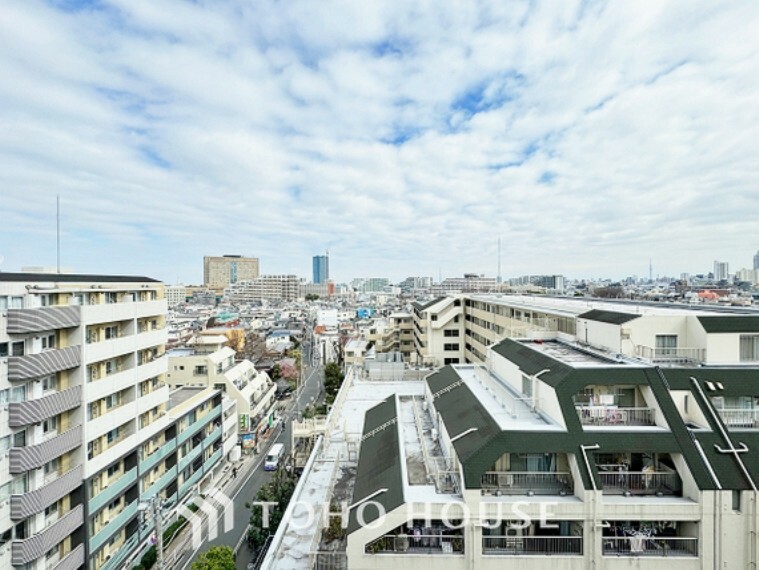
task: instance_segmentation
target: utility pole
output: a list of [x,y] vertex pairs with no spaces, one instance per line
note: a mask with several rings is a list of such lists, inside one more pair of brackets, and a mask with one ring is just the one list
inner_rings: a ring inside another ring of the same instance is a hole
[[164,552],[162,520],[163,501],[158,494],[148,499],[139,501],[138,509],[143,512],[150,510],[153,521],[154,532],[155,536],[156,558],[156,566],[157,570],[166,570],[164,559]]

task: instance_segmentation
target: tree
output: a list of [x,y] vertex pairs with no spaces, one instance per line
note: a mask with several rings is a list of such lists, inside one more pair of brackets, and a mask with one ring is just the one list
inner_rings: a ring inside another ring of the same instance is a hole
[[251,510],[250,527],[248,538],[248,542],[255,550],[259,550],[265,543],[269,535],[275,533],[280,523],[295,488],[294,481],[287,477],[282,469],[279,469],[271,482],[263,486],[256,495],[256,502],[273,502],[277,504],[268,510],[268,528],[263,523],[263,506],[253,506]]
[[194,570],[235,570],[234,550],[227,546],[215,546],[201,554],[197,561],[192,564],[191,569]]
[[308,301],[315,301],[319,299],[319,295],[311,293],[307,294],[306,293],[305,300]]
[[324,370],[325,380],[324,380],[325,396],[327,404],[332,404],[344,379],[344,375],[339,365],[333,362],[326,364]]

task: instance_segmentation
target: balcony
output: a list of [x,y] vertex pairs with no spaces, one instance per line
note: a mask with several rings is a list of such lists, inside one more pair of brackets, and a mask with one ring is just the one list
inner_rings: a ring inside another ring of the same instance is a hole
[[8,422],[10,427],[19,427],[33,424],[77,407],[82,403],[82,391],[81,386],[75,386],[65,390],[53,393],[36,399],[19,402],[10,402],[9,407],[9,415]]
[[172,439],[161,446],[151,454],[147,456],[140,462],[139,466],[141,472],[146,472],[150,470],[158,464],[162,460],[169,456],[176,448],[176,441]]
[[652,364],[668,366],[669,365],[692,365],[705,362],[706,358],[706,349],[702,348],[658,348],[642,345],[636,345],[636,356]]
[[90,552],[95,552],[100,548],[119,530],[138,514],[138,509],[139,501],[135,500],[120,512],[116,517],[112,519],[96,534],[90,540]]
[[649,537],[641,534],[636,536],[618,537],[603,537],[602,556],[631,556],[654,557],[698,557],[698,538],[690,537]]
[[199,457],[202,451],[202,445],[198,445],[192,449],[183,457],[178,461],[178,468],[180,472],[187,468],[197,457]]
[[180,445],[186,441],[195,434],[212,421],[219,418],[221,413],[221,405],[218,405],[193,423],[189,427],[178,434],[177,440],[177,444]]
[[53,568],[53,570],[77,570],[83,566],[85,562],[84,555],[84,544],[80,544],[61,559]]
[[575,406],[582,425],[587,426],[655,426],[655,409],[651,408],[641,408],[596,405],[592,406]]
[[532,555],[549,556],[553,555],[564,556],[581,556],[583,552],[583,536],[495,536],[482,536],[483,555],[504,555],[521,556]]
[[198,470],[179,486],[179,497],[182,498],[190,489],[193,486],[202,478],[203,474],[202,468]]
[[82,484],[83,476],[83,466],[78,466],[61,476],[53,479],[38,489],[19,495],[10,495],[11,520],[17,521],[41,512],[48,506],[58,501],[76,489]]
[[718,408],[717,411],[724,424],[728,427],[754,429],[759,428],[759,409]]
[[100,570],[121,570],[125,567],[121,564],[133,553],[135,548],[138,544],[139,538],[137,534],[133,534],[132,536],[128,537],[118,550],[108,558],[108,560],[102,565]]
[[122,494],[129,487],[137,481],[137,469],[136,467],[123,474],[103,488],[94,496],[89,500],[89,513],[93,514]]
[[633,496],[654,495],[658,496],[667,495],[680,495],[682,487],[680,477],[675,471],[667,469],[636,471],[619,470],[619,466],[609,465],[599,465],[599,473],[604,495],[618,495]]
[[7,333],[12,334],[23,334],[77,327],[81,324],[80,307],[76,306],[63,306],[59,307],[45,307],[25,309],[9,309],[7,315]]
[[47,350],[40,353],[8,357],[8,379],[12,381],[17,380],[28,380],[54,374],[58,372],[78,367],[81,363],[81,349],[78,345],[65,348]]
[[167,304],[166,300],[155,300],[153,301],[135,301],[81,306],[81,310],[82,320],[90,324],[115,322],[164,315],[167,311]]
[[573,495],[573,481],[570,472],[549,472],[491,471],[483,474],[481,482],[483,494],[528,495]]
[[220,448],[211,455],[204,463],[203,468],[205,472],[208,472],[218,463],[222,456],[223,450]]
[[12,541],[12,547],[11,562],[13,566],[20,566],[31,562],[43,556],[54,547],[70,535],[84,523],[83,513],[83,505],[78,505],[61,517],[57,521],[40,532],[26,539]]
[[176,468],[172,467],[163,474],[146,489],[143,494],[143,498],[149,498],[154,496],[167,486],[169,483],[177,477],[177,472]]
[[23,447],[12,447],[9,452],[10,465],[9,470],[11,474],[18,474],[41,467],[67,452],[72,450],[81,445],[82,439],[81,426],[76,426],[40,444]]
[[459,555],[464,553],[464,538],[460,535],[443,535],[439,534],[431,535],[403,534],[394,535],[388,534],[377,539],[366,545],[366,553],[371,554],[425,554],[429,555],[442,554],[452,554]]

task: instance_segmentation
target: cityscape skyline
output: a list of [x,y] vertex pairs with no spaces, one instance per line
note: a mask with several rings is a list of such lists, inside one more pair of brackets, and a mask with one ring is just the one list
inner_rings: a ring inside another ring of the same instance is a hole
[[580,2],[542,8],[523,1],[487,7],[437,5],[420,10],[409,6],[336,4],[316,11],[305,2],[285,11],[277,2],[165,3],[80,0],[55,3],[10,1],[2,6],[0,68],[11,80],[0,85],[0,154],[3,201],[0,228],[0,271],[14,271],[24,265],[55,266],[55,196],[61,201],[62,265],[85,273],[122,271],[156,276],[166,282],[200,282],[197,258],[230,250],[261,258],[262,273],[308,275],[313,251],[330,250],[334,281],[382,273],[395,280],[410,275],[496,274],[500,237],[503,275],[558,273],[570,277],[648,275],[648,259],[654,257],[654,275],[707,272],[717,259],[735,268],[748,267],[759,243],[756,144],[759,59],[755,34],[759,13],[754,3],[609,5]]

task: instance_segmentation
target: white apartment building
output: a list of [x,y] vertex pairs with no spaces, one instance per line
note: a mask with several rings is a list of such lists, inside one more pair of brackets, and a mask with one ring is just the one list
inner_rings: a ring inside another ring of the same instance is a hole
[[[174,409],[165,380],[166,302],[162,283],[148,278],[66,274],[26,274],[0,273],[0,447],[0,537],[0,567],[32,569],[115,569],[149,538],[150,530],[138,515],[139,502],[159,493],[170,505],[182,500],[221,459],[221,433],[213,427],[221,415],[221,394],[214,390],[184,403],[184,407]],[[192,452],[201,460],[199,464],[187,457]]]
[[294,275],[261,275],[260,277],[231,284],[225,289],[225,296],[231,303],[246,303],[263,300],[278,300],[293,301],[298,299],[301,279]]
[[[745,331],[742,338],[739,331],[730,332],[731,323],[746,323],[745,309],[704,308],[694,309],[556,297],[472,294],[438,298],[428,303],[413,305],[416,358],[420,364],[435,366],[463,363],[481,363],[485,361],[488,347],[505,338],[540,338],[545,335],[558,334],[560,338],[601,345],[611,350],[655,364],[673,362],[713,365],[739,362],[739,342],[747,343],[745,350],[750,352],[754,334],[758,329]],[[747,355],[745,362],[753,362]]]
[[167,301],[168,307],[173,307],[186,303],[187,291],[185,285],[170,285],[165,287],[165,296]]
[[[752,568],[759,562],[757,550],[759,463],[759,315],[678,310],[648,313],[648,306],[619,304],[609,307],[548,315],[546,304],[533,303],[524,321],[509,312],[516,333],[486,348],[482,362],[445,365],[421,381],[368,381],[350,370],[293,496],[294,506],[278,532],[263,568],[347,567],[353,570],[395,568],[405,565],[431,569],[562,568],[655,569]],[[347,536],[337,542],[318,516],[301,543],[293,538],[306,510],[301,502],[315,505],[317,515],[340,499],[349,504]],[[491,308],[476,307],[484,313],[499,314]],[[436,315],[458,307],[451,303]]]
[[225,345],[227,338],[223,336],[200,336],[192,348],[179,348],[171,350],[168,354],[169,359],[167,381],[170,387],[212,387],[220,390],[236,403],[237,423],[240,432],[256,432],[260,426],[267,424],[274,410],[276,385],[265,372],[256,370],[249,360],[235,361],[235,351]]

